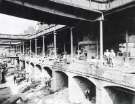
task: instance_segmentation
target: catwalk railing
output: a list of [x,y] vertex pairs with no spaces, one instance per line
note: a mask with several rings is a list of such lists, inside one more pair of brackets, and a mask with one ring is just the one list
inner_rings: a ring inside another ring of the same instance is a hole
[[108,82],[124,86],[129,87],[135,89],[135,77],[134,72],[135,74],[134,68],[135,64],[134,66],[135,60],[133,59],[129,60],[128,62],[124,62],[124,60],[123,59],[118,57],[115,61],[115,65],[112,67],[111,67],[108,65],[102,65],[100,62],[100,60],[89,60],[91,61],[85,60],[79,60],[75,59],[71,61],[71,60],[66,61],[63,59],[57,59],[49,57],[33,56],[35,57],[26,56],[24,57],[23,55],[22,59],[26,61],[32,62],[36,64],[38,64],[42,66],[48,65],[52,66],[53,70],[59,70],[66,71],[82,75],[91,76],[95,78],[97,78],[101,80],[108,81]]
[[[59,70],[71,72],[77,74],[86,76],[90,76],[94,78],[98,79],[111,83],[122,86],[127,87],[129,87],[135,89],[135,74],[134,76],[133,71],[132,69],[132,73],[129,72],[129,69],[131,72],[131,67],[133,68],[133,66],[127,65],[127,63],[124,64],[126,65],[120,66],[116,66],[112,67],[101,65],[98,61],[98,63],[89,62],[76,60],[77,61],[75,61],[70,64],[66,64],[62,62],[63,63],[59,62],[55,63],[54,67],[53,67],[55,70]],[[119,69],[120,68],[122,69]]]

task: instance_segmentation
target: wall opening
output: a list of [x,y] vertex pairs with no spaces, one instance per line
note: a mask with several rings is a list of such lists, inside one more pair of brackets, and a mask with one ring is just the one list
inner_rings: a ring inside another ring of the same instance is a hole
[[52,76],[52,70],[48,67],[44,67],[44,69],[51,78]]
[[25,69],[25,61],[20,61],[20,66],[21,70]]
[[29,64],[34,68],[34,64],[32,63]]
[[40,65],[36,65],[36,68],[41,71],[42,71],[41,66]]
[[29,64],[29,61],[26,61],[27,64]]
[[55,74],[56,88],[58,90],[63,89],[68,87],[68,77],[64,72],[60,71],[55,71],[55,73],[53,74]]
[[79,90],[77,91],[79,95],[79,92],[81,96],[80,97],[84,98],[85,101],[90,102],[93,104],[97,103],[96,102],[96,86],[88,79],[80,76],[76,76],[72,78],[74,79],[76,84],[78,84],[76,86],[76,90]]
[[107,101],[109,101],[105,103],[116,104],[135,104],[135,92],[125,88],[114,86],[108,86],[110,87],[105,87],[106,91],[107,91],[108,95],[109,96]]

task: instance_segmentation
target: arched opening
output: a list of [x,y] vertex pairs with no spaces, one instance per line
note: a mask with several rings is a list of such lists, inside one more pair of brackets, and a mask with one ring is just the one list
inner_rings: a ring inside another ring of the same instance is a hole
[[48,67],[44,67],[44,69],[47,75],[48,74],[51,78],[52,76],[52,70]]
[[[74,76],[72,79],[71,83],[70,84],[71,87],[70,92],[72,93],[70,94],[72,98],[70,99],[77,101],[77,103],[81,103],[85,101],[89,103],[91,102],[93,104],[97,103],[96,102],[96,88],[95,84],[88,79],[84,77],[80,76]],[[73,92],[75,94],[72,95]],[[74,97],[75,96],[77,97]]]
[[25,61],[21,60],[23,61],[20,61],[20,66],[21,70],[25,69]]
[[20,62],[19,58],[16,58],[16,66],[15,66],[18,71],[19,69]]
[[26,61],[27,64],[29,64],[29,61]]
[[32,63],[29,64],[34,68],[34,64]]
[[60,71],[55,71],[54,75],[55,73],[54,78],[54,80],[56,85],[54,86],[56,87],[55,90],[58,90],[63,89],[68,87],[68,77],[64,72]]
[[30,62],[26,61],[25,69],[26,73],[29,73],[29,69],[30,71],[29,67],[29,63]]
[[30,63],[29,68],[29,78],[32,79],[34,78],[35,71],[34,68],[34,64],[32,63]]
[[112,86],[107,86],[109,87],[105,87],[106,91],[107,91],[108,97],[106,95],[106,102],[104,103],[115,104],[135,104],[135,91],[130,90],[122,87]]
[[19,64],[19,58],[15,59],[17,60],[17,64]]
[[41,66],[37,64],[36,66],[38,70],[42,71]]
[[42,73],[41,66],[37,64],[34,69],[34,81],[41,81]]

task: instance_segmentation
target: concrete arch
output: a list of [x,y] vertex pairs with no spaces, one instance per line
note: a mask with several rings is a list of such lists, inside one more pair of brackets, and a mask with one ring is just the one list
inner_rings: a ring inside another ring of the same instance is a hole
[[17,58],[14,60],[16,61],[16,65],[19,65],[19,59]]
[[41,81],[42,75],[42,69],[40,65],[38,64],[36,64],[34,68],[34,74],[33,72],[34,77],[34,81]]
[[47,73],[45,74],[48,74],[51,78],[52,76],[52,72],[51,68],[45,66],[44,68],[43,66],[43,71],[44,69]]
[[38,68],[36,69],[40,69],[38,70],[42,71],[42,69],[40,65],[38,64],[37,64],[34,66]]
[[134,88],[124,85],[117,83],[105,82],[101,85],[105,88],[115,86],[116,87],[120,87],[134,91],[135,91],[135,88]]
[[61,89],[69,87],[68,86],[68,75],[65,73],[61,71],[55,71],[53,74],[53,83],[52,81],[55,92],[56,91]]
[[30,64],[33,68],[34,67],[34,63],[31,62]]
[[35,72],[34,67],[35,67],[34,63],[31,62],[29,65],[29,69],[28,67],[29,71],[28,69],[29,73],[28,71],[29,75],[29,77],[32,81],[34,78]]
[[135,91],[133,91],[129,89],[121,87],[115,86],[105,86],[107,87],[103,87],[105,88],[105,93],[104,91],[105,97],[106,98],[104,102],[104,103],[115,104],[135,104]]
[[21,70],[25,69],[26,65],[25,66],[25,61],[24,60],[20,60],[20,68]]
[[26,61],[27,64],[29,64],[29,61]]
[[73,91],[74,92],[75,90],[76,94],[77,95],[73,95],[79,98],[77,99],[80,99],[80,102],[78,103],[80,103],[87,100],[88,101],[92,103],[95,103],[96,101],[96,85],[91,81],[87,78],[80,76],[74,76],[72,82],[73,80],[72,85],[74,86]]

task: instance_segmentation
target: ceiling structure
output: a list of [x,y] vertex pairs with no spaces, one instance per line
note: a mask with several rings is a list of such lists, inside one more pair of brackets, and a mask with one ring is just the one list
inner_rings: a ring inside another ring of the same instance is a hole
[[[81,22],[93,22],[98,21],[98,20],[102,15],[102,13],[105,17],[105,21],[108,20],[117,19],[119,18],[120,19],[124,17],[127,18],[131,17],[131,18],[135,17],[134,13],[133,13],[135,9],[135,1],[133,0],[78,0],[81,2],[76,2],[76,0],[66,0],[1,0],[0,3],[0,13],[2,13],[10,15],[28,19],[34,20],[47,23],[48,24],[62,24],[63,26],[63,27],[60,28],[65,28],[64,25],[73,26]],[[7,45],[12,39],[12,41],[15,40],[15,42],[18,41],[30,39],[37,37],[41,35],[46,34],[41,32],[37,34],[28,35],[24,36],[18,35],[20,36],[6,34],[2,34],[0,35],[0,39],[5,39],[9,41],[4,41],[2,42],[0,44],[4,44],[7,42]],[[50,29],[47,33],[51,31]],[[128,11],[133,11],[131,12]]]

